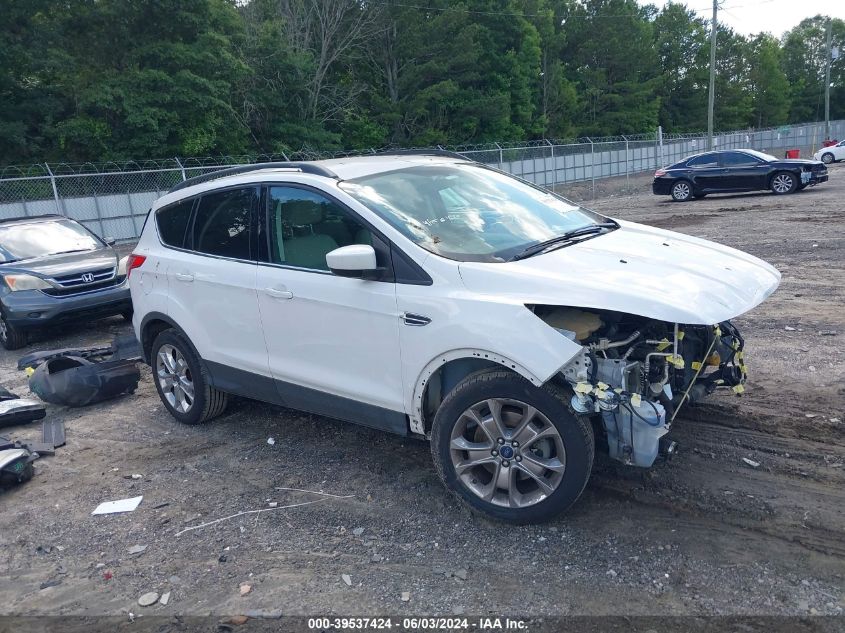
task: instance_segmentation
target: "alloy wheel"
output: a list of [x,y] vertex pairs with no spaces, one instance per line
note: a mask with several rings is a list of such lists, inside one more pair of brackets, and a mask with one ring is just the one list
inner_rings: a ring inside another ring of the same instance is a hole
[[679,182],[674,185],[673,190],[673,194],[676,200],[685,200],[689,198],[691,192],[688,184],[684,182]]
[[830,153],[825,153],[822,157],[822,162],[825,164],[830,164],[834,162],[834,158],[832,154]]
[[166,344],[160,347],[156,359],[156,369],[157,377],[162,394],[173,409],[181,413],[187,413],[194,404],[194,385],[189,367],[182,353],[174,345]]
[[530,405],[513,399],[491,398],[472,405],[463,412],[453,428],[450,440],[450,452],[452,463],[459,480],[472,492],[486,502],[504,507],[521,508],[536,504],[550,496],[559,486],[566,468],[566,455],[562,439],[557,429],[545,415]]
[[794,182],[792,176],[785,174],[779,174],[774,179],[772,183],[772,188],[779,194],[787,193],[792,190]]
[[8,327],[4,318],[0,317],[0,341],[6,341],[8,337]]

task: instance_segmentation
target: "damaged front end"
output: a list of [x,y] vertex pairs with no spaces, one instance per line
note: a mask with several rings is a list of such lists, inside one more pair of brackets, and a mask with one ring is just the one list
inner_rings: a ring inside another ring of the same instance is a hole
[[535,305],[530,307],[537,316],[572,341],[581,345],[582,349],[561,371],[560,375],[572,388],[571,406],[579,414],[599,416],[607,438],[610,457],[626,464],[644,467],[652,466],[662,447],[668,453],[672,446],[665,437],[682,406],[696,402],[719,388],[728,388],[741,395],[747,374],[743,356],[744,340],[729,320],[713,325],[688,325],[666,322],[618,312],[564,307]]

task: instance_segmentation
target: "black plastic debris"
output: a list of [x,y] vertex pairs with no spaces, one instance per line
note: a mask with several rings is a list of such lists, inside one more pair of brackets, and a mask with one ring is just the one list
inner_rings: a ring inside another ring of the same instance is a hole
[[84,357],[68,355],[64,355],[47,360],[39,364],[29,379],[30,390],[46,402],[73,407],[84,406],[114,398],[121,395],[134,392],[140,379],[140,373],[134,360],[112,360],[96,362]]
[[25,482],[33,477],[33,469],[32,462],[39,457],[24,447],[12,447],[4,450],[0,450],[0,484],[13,484]]
[[43,404],[35,399],[27,398],[17,398],[0,401],[0,428],[29,423],[44,418],[46,414],[45,408]]
[[43,363],[56,358],[69,357],[83,358],[95,362],[100,362],[108,360],[129,360],[140,361],[142,354],[139,342],[133,333],[121,336],[116,336],[109,347],[81,348],[67,348],[34,352],[23,356],[19,360],[17,366],[19,370],[30,368],[34,369]]
[[52,419],[47,419],[43,421],[42,432],[42,443],[54,448],[64,446],[66,442],[64,423],[60,420]]
[[0,428],[21,424],[28,423],[45,417],[46,412],[43,404],[35,399],[27,398],[22,399],[12,392],[0,386]]

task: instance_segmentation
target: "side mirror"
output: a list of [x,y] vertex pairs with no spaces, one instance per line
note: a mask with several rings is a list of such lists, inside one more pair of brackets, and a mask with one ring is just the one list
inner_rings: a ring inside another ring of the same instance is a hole
[[329,269],[336,275],[345,277],[370,278],[379,270],[377,264],[375,251],[371,245],[355,244],[338,248],[326,254],[326,262]]
[[114,246],[116,243],[116,238],[112,237],[108,237],[104,238],[105,243],[109,246]]

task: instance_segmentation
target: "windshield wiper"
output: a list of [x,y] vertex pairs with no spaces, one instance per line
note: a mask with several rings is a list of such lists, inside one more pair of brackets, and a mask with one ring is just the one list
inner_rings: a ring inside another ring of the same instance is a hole
[[62,251],[51,253],[49,254],[52,255],[67,254],[81,252],[87,252],[95,249],[71,249],[73,250]]
[[544,251],[551,249],[556,246],[563,247],[573,240],[580,237],[596,234],[608,229],[614,229],[619,227],[615,222],[605,222],[578,228],[528,247],[522,251],[513,256],[509,261],[515,261],[527,258]]

